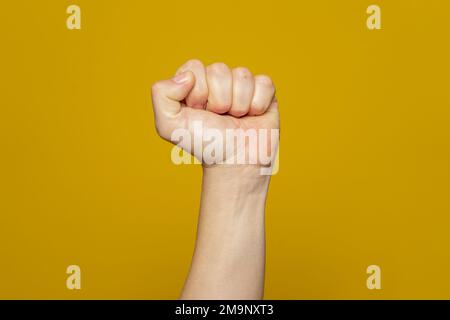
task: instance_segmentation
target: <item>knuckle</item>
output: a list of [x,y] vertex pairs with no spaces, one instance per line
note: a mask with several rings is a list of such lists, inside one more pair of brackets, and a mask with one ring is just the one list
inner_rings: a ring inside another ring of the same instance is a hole
[[189,68],[190,67],[203,67],[203,63],[199,60],[197,59],[189,59],[185,64],[185,66]]
[[221,73],[228,72],[229,68],[228,67],[225,63],[220,62],[216,62],[208,66],[208,71],[213,72]]
[[247,114],[248,110],[246,108],[242,108],[238,107],[240,108],[233,108],[230,113],[234,116],[237,117],[241,117]]
[[215,104],[213,105],[209,105],[208,108],[210,110],[216,112],[214,113],[222,114],[228,112],[230,108],[228,105],[222,104]]
[[268,88],[274,88],[274,85],[272,80],[269,76],[265,75],[259,75],[255,77],[255,81],[259,84],[264,86]]
[[224,113],[228,112],[229,108],[229,106],[224,105],[220,105],[215,107],[216,112],[220,113]]
[[257,103],[259,104],[253,104],[251,107],[252,112],[256,114],[260,114],[265,111],[265,106],[261,104]]
[[244,67],[238,67],[233,69],[233,74],[238,77],[243,78],[250,78],[252,75],[249,69]]

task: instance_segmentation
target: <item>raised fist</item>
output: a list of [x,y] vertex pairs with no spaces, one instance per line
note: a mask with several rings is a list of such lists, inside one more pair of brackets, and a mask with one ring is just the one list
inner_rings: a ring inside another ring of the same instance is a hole
[[[259,299],[263,298],[264,280],[265,244],[264,217],[266,197],[271,176],[277,169],[275,158],[279,137],[279,116],[274,85],[268,76],[253,76],[247,68],[236,68],[232,70],[223,63],[215,63],[205,68],[199,60],[190,60],[181,67],[172,79],[160,81],[153,85],[152,96],[156,128],[161,137],[172,142],[190,153],[182,152],[176,146],[172,150],[172,160],[176,163],[190,163],[193,154],[203,165],[202,190],[197,239],[190,270],[180,299]],[[174,160],[181,152],[183,161]]]
[[[261,142],[261,138],[265,135],[264,144],[270,147],[269,153],[273,153],[273,147],[277,148],[278,136],[274,137],[270,132],[279,129],[279,119],[278,106],[275,97],[275,88],[270,77],[263,75],[254,76],[247,68],[242,67],[231,69],[223,63],[215,63],[205,67],[199,60],[190,60],[179,68],[176,74],[172,79],[160,81],[154,84],[152,88],[152,98],[157,132],[163,138],[177,144],[197,157],[202,158],[201,154],[193,147],[193,141],[182,141],[173,133],[181,129],[190,133],[192,137],[197,134],[196,130],[201,130],[204,139],[206,132],[211,129],[219,133],[225,138],[228,130],[240,130],[241,133],[253,130],[257,133],[257,142]],[[249,150],[241,151],[237,141],[231,149],[223,143],[226,152],[221,153],[222,160],[226,161],[236,158],[239,152],[249,159]],[[245,138],[245,147],[248,148],[249,136]],[[203,141],[202,147],[206,147],[207,143]],[[208,164],[214,164],[207,161],[202,160]],[[215,163],[219,162],[216,155]],[[259,156],[256,163],[260,163]]]

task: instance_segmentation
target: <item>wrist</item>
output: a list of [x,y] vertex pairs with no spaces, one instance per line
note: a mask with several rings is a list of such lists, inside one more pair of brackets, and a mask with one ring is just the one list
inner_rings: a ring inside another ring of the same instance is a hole
[[261,175],[261,167],[256,165],[238,165],[234,166],[220,165],[216,165],[212,166],[203,166],[203,184],[215,188],[215,189],[226,188],[227,190],[226,194],[230,195],[234,193],[240,193],[244,192],[247,194],[266,194],[270,180],[270,175]]

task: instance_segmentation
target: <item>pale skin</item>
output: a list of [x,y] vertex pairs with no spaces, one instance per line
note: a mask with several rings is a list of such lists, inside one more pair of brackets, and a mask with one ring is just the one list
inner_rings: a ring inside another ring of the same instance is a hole
[[[216,164],[203,166],[202,191],[196,243],[191,265],[180,299],[262,299],[264,290],[265,256],[265,204],[270,178],[266,175],[261,175],[259,165],[233,165]],[[274,86],[270,77],[263,75],[255,76],[246,68],[241,67],[231,69],[223,63],[215,63],[205,67],[199,60],[188,60],[177,72],[173,78],[155,83],[152,88],[152,97],[156,129],[162,138],[170,141],[171,133],[178,128],[189,128],[192,121],[201,120],[204,126],[221,130],[238,128],[279,129],[279,115]]]

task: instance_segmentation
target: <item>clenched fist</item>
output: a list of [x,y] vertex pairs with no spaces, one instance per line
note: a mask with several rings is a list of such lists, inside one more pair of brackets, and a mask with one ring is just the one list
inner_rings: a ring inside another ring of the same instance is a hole
[[[174,142],[173,134],[178,129],[183,129],[195,135],[195,130],[202,130],[203,134],[210,129],[216,130],[226,137],[226,130],[239,130],[243,131],[254,130],[257,134],[258,143],[264,138],[264,144],[277,147],[278,139],[270,135],[270,131],[279,129],[279,118],[277,102],[275,98],[275,88],[270,77],[263,75],[253,76],[249,69],[241,67],[232,69],[222,63],[215,63],[205,67],[199,60],[190,60],[180,67],[172,79],[160,81],[154,84],[152,88],[152,97],[156,128],[160,136],[165,139]],[[249,151],[240,150],[237,142],[231,151],[224,145],[228,152],[223,152],[223,160],[227,161],[241,153],[248,155]],[[201,158],[194,149],[192,141],[177,141],[182,148]],[[248,136],[244,145],[248,148]],[[208,143],[203,142],[203,148]]]

